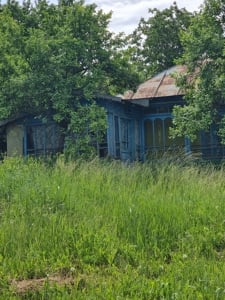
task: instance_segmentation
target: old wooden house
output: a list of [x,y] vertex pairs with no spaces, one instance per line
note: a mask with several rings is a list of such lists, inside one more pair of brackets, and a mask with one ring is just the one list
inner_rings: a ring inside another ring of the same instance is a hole
[[[172,124],[172,112],[174,105],[183,105],[184,101],[183,98],[184,94],[182,90],[176,86],[176,82],[172,74],[183,72],[186,68],[183,66],[175,66],[158,74],[140,85],[135,93],[128,92],[122,97],[100,96],[96,98],[96,102],[101,106],[105,108],[107,115],[107,127],[106,140],[98,148],[100,156],[108,156],[125,161],[133,161],[137,160],[144,161],[147,159],[154,159],[166,154],[171,155],[179,155],[179,153],[186,153],[193,154],[199,158],[208,159],[222,159],[225,155],[225,149],[216,133],[216,127],[212,125],[209,132],[200,132],[197,140],[192,144],[188,138],[170,139],[169,131]],[[64,140],[58,125],[49,118],[44,122],[38,118],[27,116],[19,116],[19,117],[9,120],[0,123],[0,152],[7,152],[8,156],[17,155],[40,155],[52,153],[56,153],[64,150]]]
[[183,138],[171,139],[169,132],[172,125],[172,112],[174,105],[183,105],[184,101],[183,97],[184,93],[180,88],[176,86],[176,81],[173,74],[177,73],[181,73],[185,71],[185,66],[175,66],[158,74],[140,85],[135,93],[127,92],[123,97],[107,99],[102,99],[99,103],[106,108],[108,124],[107,143],[108,154],[112,157],[128,161],[154,159],[166,154],[171,155],[179,155],[179,153],[187,153],[201,159],[221,159],[225,157],[225,147],[221,144],[220,139],[217,134],[216,125],[212,125],[209,132],[200,132],[195,142],[191,143],[188,138]]

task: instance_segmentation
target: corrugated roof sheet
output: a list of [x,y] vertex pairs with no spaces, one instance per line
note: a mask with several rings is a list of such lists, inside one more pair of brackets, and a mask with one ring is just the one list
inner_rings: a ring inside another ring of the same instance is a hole
[[129,91],[124,94],[123,99],[132,100],[151,98],[164,97],[168,96],[183,95],[184,93],[176,84],[175,78],[172,77],[172,74],[177,73],[181,74],[185,72],[187,67],[180,65],[172,67],[158,74],[152,78],[146,81],[140,85],[135,93],[133,93]]

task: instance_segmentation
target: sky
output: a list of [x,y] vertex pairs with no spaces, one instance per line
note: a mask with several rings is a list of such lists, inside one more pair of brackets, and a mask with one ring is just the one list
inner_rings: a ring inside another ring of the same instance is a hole
[[[84,2],[87,4],[96,3],[99,9],[102,9],[105,13],[112,11],[113,13],[109,29],[116,33],[123,32],[127,34],[131,33],[137,26],[141,17],[148,18],[149,14],[147,9],[152,8],[164,9],[171,6],[175,0],[87,0]],[[198,11],[201,4],[203,4],[204,0],[176,0],[176,2],[179,8],[186,8],[189,12]]]

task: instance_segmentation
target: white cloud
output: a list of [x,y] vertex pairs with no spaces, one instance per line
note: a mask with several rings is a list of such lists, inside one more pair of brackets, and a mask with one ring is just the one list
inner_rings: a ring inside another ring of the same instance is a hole
[[[149,16],[148,11],[149,8],[154,8],[163,9],[168,7],[172,5],[175,0],[85,0],[86,4],[96,3],[99,9],[101,9],[107,13],[111,11],[113,12],[112,18],[110,24],[110,28],[113,32],[117,33],[122,31],[128,34],[132,32],[137,26],[141,17],[146,18]],[[176,0],[178,7],[181,8],[185,7],[189,11],[197,11],[204,0]],[[57,3],[59,0],[47,0],[51,3]],[[3,5],[8,0],[0,0]],[[18,1],[22,3],[22,0]]]
[[[174,0],[124,0],[117,1],[119,0],[86,0],[86,4],[96,3],[99,9],[101,9],[106,12],[112,11],[113,13],[112,19],[110,25],[111,30],[117,33],[123,31],[127,33],[131,33],[136,27],[141,17],[147,18],[149,16],[148,11],[149,8],[154,8],[163,9],[173,4]],[[203,5],[203,0],[176,0],[177,4],[179,8],[185,8],[190,11],[197,11],[202,3]]]

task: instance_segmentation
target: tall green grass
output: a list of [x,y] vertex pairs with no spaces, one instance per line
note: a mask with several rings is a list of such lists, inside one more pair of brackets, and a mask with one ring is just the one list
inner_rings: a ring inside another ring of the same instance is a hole
[[[204,167],[166,162],[147,164],[127,164],[101,161],[65,163],[59,159],[54,166],[35,160],[5,159],[0,166],[0,299],[219,299],[225,299],[225,171],[223,167],[217,169],[209,165]],[[11,282],[38,278],[47,278],[44,285],[30,290],[19,291]],[[72,277],[74,285],[51,285],[47,279],[53,274],[59,274],[63,277]]]

